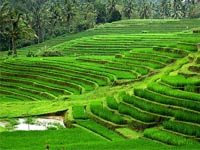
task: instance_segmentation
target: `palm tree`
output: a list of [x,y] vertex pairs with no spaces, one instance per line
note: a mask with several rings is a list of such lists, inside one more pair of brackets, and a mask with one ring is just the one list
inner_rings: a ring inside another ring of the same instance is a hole
[[127,0],[126,2],[125,0],[124,11],[123,9],[125,17],[128,17],[126,18],[131,19],[132,14],[134,10],[134,1],[132,0]]
[[183,11],[183,7],[182,0],[173,0],[173,5],[172,3],[173,9],[171,14],[172,18],[179,19],[183,17],[184,15]]
[[22,13],[21,13],[13,8],[10,3],[6,2],[0,7],[0,24],[1,26],[0,30],[0,34],[4,36],[5,38],[13,40],[12,41],[12,49],[14,53],[15,56],[17,56],[16,43],[17,39],[20,38],[31,38],[36,35],[34,33],[34,32],[23,19],[22,16],[23,16]]
[[162,18],[166,18],[170,16],[170,11],[171,9],[170,4],[170,0],[161,0],[160,5],[159,9],[160,7],[160,14]]
[[112,12],[114,12],[116,10],[117,0],[109,0],[107,4],[107,6],[108,14],[112,14]]
[[27,24],[26,23],[23,19],[22,17],[23,15],[17,11],[16,10],[12,10],[14,11],[11,11],[10,15],[11,15],[10,25],[11,25],[10,31],[10,35],[12,40],[12,49],[14,53],[14,56],[17,56],[16,42],[18,38],[23,38],[30,39],[34,37],[37,37],[33,29]]
[[152,13],[151,10],[152,10],[151,7],[152,7],[150,2],[146,0],[142,0],[141,2],[140,0],[139,7],[139,11],[141,20],[142,19],[146,19],[150,17]]
[[63,18],[64,22],[68,23],[67,24],[68,32],[70,32],[70,26],[72,21],[76,15],[75,11],[75,7],[72,1],[70,0],[65,0],[65,2],[63,8],[63,14],[64,12]]

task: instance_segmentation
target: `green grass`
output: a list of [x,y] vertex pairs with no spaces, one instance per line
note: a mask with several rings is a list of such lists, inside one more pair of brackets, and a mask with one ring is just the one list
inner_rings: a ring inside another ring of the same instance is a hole
[[[19,57],[12,59],[12,58],[0,60],[1,74],[0,80],[2,84],[0,90],[0,118],[6,119],[6,118],[41,115],[63,111],[70,109],[71,119],[78,123],[80,128],[65,129],[56,131],[6,132],[0,131],[0,149],[45,149],[47,144],[53,149],[71,149],[75,150],[84,149],[90,149],[94,150],[101,149],[109,149],[113,150],[132,149],[199,149],[199,144],[191,142],[177,135],[185,134],[187,136],[194,136],[199,137],[199,94],[195,93],[197,89],[191,90],[199,85],[199,78],[179,76],[180,70],[184,72],[187,68],[183,65],[189,61],[187,57],[182,58],[188,54],[196,55],[196,49],[195,44],[200,41],[199,35],[191,33],[193,29],[199,27],[200,19],[188,20],[175,20],[171,19],[159,20],[135,20],[126,20],[98,26],[90,30],[76,34],[69,34],[35,45],[23,48],[18,51]],[[37,53],[45,47],[63,52],[64,57],[49,58],[47,57],[29,58],[23,57],[30,51]],[[141,137],[143,133],[134,132],[118,127],[137,126],[137,124],[142,127],[150,124],[164,126],[165,129],[149,129],[144,132],[146,136],[152,140]],[[120,137],[114,132],[106,128],[108,124],[117,127],[116,131],[128,138],[140,138],[132,140],[125,140]],[[144,98],[144,93],[133,95],[133,89],[139,89],[145,87],[146,95]],[[125,91],[131,95],[121,95],[117,98],[119,91]],[[115,83],[130,83],[130,84],[115,86]],[[115,142],[107,142],[106,138]],[[97,123],[87,118],[94,119]],[[16,122],[11,120],[11,125]],[[46,93],[46,95],[40,95],[40,93]],[[169,146],[165,144],[174,145],[176,146]],[[106,125],[104,127],[98,123]],[[71,95],[73,93],[79,95]],[[87,111],[88,115],[84,112]],[[171,121],[165,122],[170,119]],[[49,96],[53,98],[47,98]]]
[[126,124],[126,121],[118,114],[114,114],[116,113],[112,112],[104,107],[103,106],[102,104],[91,104],[90,107],[92,113],[108,121],[110,121],[117,124],[122,125]]
[[145,99],[143,99],[139,97],[137,97],[133,95],[132,96],[128,95],[124,95],[122,99],[123,99],[123,101],[134,106],[146,111],[161,115],[168,116],[173,116],[174,114],[174,112],[170,110],[166,107],[159,104],[153,103],[152,102]]
[[96,133],[112,141],[121,140],[123,140],[123,138],[118,135],[118,134],[107,128],[101,125],[96,123],[96,122],[89,120],[78,120],[76,121],[77,123],[78,124]]
[[148,84],[148,88],[153,91],[167,95],[179,98],[190,100],[199,102],[200,101],[200,97],[199,94],[189,92],[185,91],[178,90],[170,88],[166,86],[153,82],[155,83],[152,83]]
[[118,109],[118,105],[119,105],[116,99],[112,96],[108,97],[106,99],[107,104],[109,108],[117,110]]
[[76,119],[87,119],[88,117],[86,113],[86,108],[85,107],[87,106],[73,106],[72,109],[73,118]]
[[125,114],[130,116],[138,120],[148,123],[154,122],[155,120],[156,119],[152,116],[146,113],[145,113],[138,109],[133,107],[131,107],[125,104],[121,103],[120,102],[119,107],[118,109],[121,114]]
[[181,75],[172,76],[164,75],[166,76],[162,76],[161,81],[173,86],[178,87],[182,87],[186,85],[200,85],[200,81],[196,78],[187,78]]
[[163,94],[157,93],[146,89],[142,90],[144,89],[135,89],[134,91],[135,95],[143,98],[151,100],[157,102],[169,105],[178,106],[193,110],[200,111],[200,103],[198,102],[185,99],[182,99],[174,97],[166,96]]
[[191,144],[195,144],[198,142],[191,140],[189,140],[185,138],[171,133],[165,131],[159,130],[161,129],[149,128],[151,129],[146,129],[144,132],[144,136],[151,139],[155,140],[171,145],[175,145],[177,146]]
[[163,128],[170,130],[181,133],[187,135],[193,136],[200,137],[200,127],[199,125],[191,124],[185,122],[173,121],[166,121],[168,122],[164,122],[163,126],[165,127]]
[[45,149],[48,144],[50,148],[53,147],[57,146],[61,147],[67,143],[74,144],[82,143],[85,142],[94,141],[98,142],[103,140],[102,139],[92,134],[81,129],[76,128],[74,129],[52,130],[44,131],[29,131],[31,132],[22,131],[8,132],[4,132],[0,133],[0,149]]

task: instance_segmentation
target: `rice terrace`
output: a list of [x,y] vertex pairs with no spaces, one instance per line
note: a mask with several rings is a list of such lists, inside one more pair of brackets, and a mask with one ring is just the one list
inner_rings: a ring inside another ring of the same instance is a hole
[[200,150],[200,0],[194,0],[86,0],[0,0],[0,137],[0,150],[137,150]]

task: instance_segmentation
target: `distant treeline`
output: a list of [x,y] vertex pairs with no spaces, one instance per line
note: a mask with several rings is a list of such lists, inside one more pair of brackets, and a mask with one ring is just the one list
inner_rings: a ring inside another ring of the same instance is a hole
[[63,34],[80,32],[87,29],[92,28],[97,24],[116,21],[123,19],[145,19],[154,18],[161,19],[174,18],[178,19],[183,18],[200,18],[200,0],[0,0],[0,50],[6,50],[13,49],[14,54],[17,47],[22,47],[33,44],[43,42],[43,41]]

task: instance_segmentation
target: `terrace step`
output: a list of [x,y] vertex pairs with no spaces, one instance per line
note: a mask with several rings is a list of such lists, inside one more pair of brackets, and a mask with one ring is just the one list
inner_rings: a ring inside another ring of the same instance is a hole
[[112,141],[111,140],[93,131],[88,129],[88,128],[85,127],[78,124],[73,124],[73,126],[80,128],[88,132],[92,133],[92,134],[101,138],[104,140],[108,141]]

